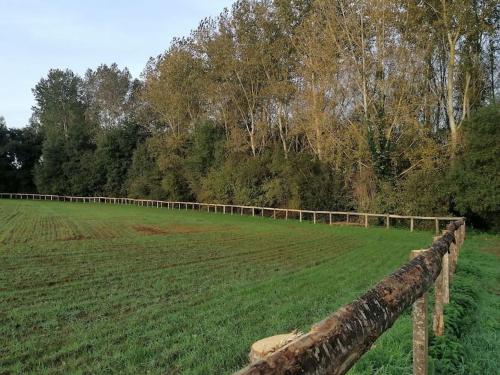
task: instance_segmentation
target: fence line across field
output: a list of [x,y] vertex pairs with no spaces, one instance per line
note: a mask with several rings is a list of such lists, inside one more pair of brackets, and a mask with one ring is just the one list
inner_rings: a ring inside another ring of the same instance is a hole
[[409,224],[410,232],[414,230],[416,221],[429,221],[434,222],[436,235],[440,233],[440,222],[445,221],[451,221],[463,219],[462,217],[447,217],[402,215],[392,214],[362,213],[356,212],[334,211],[321,211],[280,208],[240,205],[175,201],[171,201],[125,198],[109,197],[91,197],[37,194],[19,193],[0,193],[0,198],[62,201],[90,203],[129,204],[151,207],[175,209],[196,210],[206,209],[209,213],[212,209],[215,213],[220,212],[224,214],[238,214],[242,215],[246,214],[254,216],[258,215],[262,216],[266,213],[270,213],[276,219],[279,213],[283,214],[285,221],[289,219],[290,214],[298,215],[299,221],[306,220],[306,215],[309,215],[315,225],[318,221],[322,221],[332,224],[334,221],[334,216],[344,216],[346,223],[352,223],[351,218],[356,217],[362,221],[365,227],[369,227],[369,218],[379,218],[385,221],[385,225],[388,229],[391,224],[391,219],[400,220],[409,220]]
[[[390,219],[410,219],[410,231],[414,229],[414,220],[434,220],[438,236],[434,236],[431,248],[410,251],[410,261],[395,272],[381,281],[356,300],[344,306],[314,326],[305,334],[278,335],[260,340],[253,345],[250,355],[251,363],[246,367],[238,371],[236,375],[306,374],[323,375],[329,374],[338,375],[345,374],[382,334],[390,328],[408,306],[412,306],[413,336],[413,375],[428,375],[428,332],[429,310],[428,293],[433,285],[435,294],[432,318],[432,328],[436,336],[442,336],[444,332],[444,305],[450,302],[450,287],[459,257],[461,247],[465,239],[465,218],[412,216],[332,211],[319,211],[187,202],[178,202],[125,198],[101,197],[88,197],[11,193],[0,193],[0,198],[50,200],[92,203],[131,204],[143,206],[166,207],[173,209],[212,209],[216,212],[219,207],[224,214],[235,214],[235,208],[242,216],[247,209],[254,217],[258,212],[263,216],[265,211],[271,211],[275,219],[277,211],[284,213],[287,220],[290,212],[298,213],[301,222],[304,214],[312,214],[316,224],[318,215],[328,215],[331,224],[333,215],[346,215],[346,222],[352,216],[364,217],[365,226],[368,226],[368,217],[381,217],[386,219],[386,226],[390,227]],[[439,221],[450,221],[445,230],[439,233]],[[290,338],[283,342],[283,335]],[[272,348],[266,351],[261,347]]]

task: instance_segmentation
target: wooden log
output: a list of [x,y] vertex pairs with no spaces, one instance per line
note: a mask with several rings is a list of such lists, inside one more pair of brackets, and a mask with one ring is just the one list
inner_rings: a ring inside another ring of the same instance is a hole
[[273,374],[302,375],[344,375],[364,353],[368,351],[377,338],[394,324],[398,317],[409,307],[426,293],[435,281],[441,271],[443,255],[448,251],[449,244],[453,241],[453,231],[459,226],[459,221],[449,224],[447,234],[433,243],[430,249],[422,253],[391,275],[385,278],[355,301],[341,308],[324,320],[316,325],[308,332],[277,351],[237,372],[238,375],[269,375]]
[[[413,340],[413,375],[427,375],[428,371],[428,327],[427,323],[428,319],[428,293],[425,293],[413,303],[412,310]],[[410,259],[417,257],[423,250],[413,250],[410,255]]]

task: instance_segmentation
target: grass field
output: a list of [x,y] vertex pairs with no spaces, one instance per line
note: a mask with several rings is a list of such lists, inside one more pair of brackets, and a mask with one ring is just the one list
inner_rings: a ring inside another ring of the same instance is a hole
[[[207,374],[230,373],[245,364],[251,343],[263,337],[296,329],[305,330],[343,304],[347,303],[407,260],[410,250],[422,248],[430,244],[433,233],[393,229],[330,226],[269,219],[139,207],[90,204],[0,200],[0,373],[96,373]],[[407,312],[350,373],[407,374],[411,365],[411,326]],[[470,342],[481,341],[481,337],[470,338]],[[495,262],[498,255],[490,255]]]

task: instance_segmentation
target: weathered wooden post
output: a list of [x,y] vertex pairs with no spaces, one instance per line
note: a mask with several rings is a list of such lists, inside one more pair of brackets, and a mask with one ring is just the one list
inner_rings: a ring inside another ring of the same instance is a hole
[[410,219],[410,231],[413,232],[414,230],[414,219],[412,216]]
[[365,223],[365,228],[368,228],[368,216],[366,213],[364,216],[365,221],[364,225]]
[[349,223],[349,220],[350,216],[348,212],[346,215],[346,223]]
[[[426,292],[424,295],[415,301],[412,308],[413,334],[413,375],[428,375],[428,328],[427,324],[428,304],[428,297]],[[413,250],[410,255],[410,259],[417,257],[422,252],[427,250]]]
[[288,220],[288,210],[285,210],[285,220]]
[[427,317],[428,303],[427,292],[413,304],[412,314],[413,322],[413,375],[428,375],[428,338]]
[[330,211],[329,216],[329,224],[332,225],[332,214]]
[[302,221],[302,211],[299,211],[299,219],[301,223]]
[[389,228],[390,226],[390,215],[386,215],[386,228]]
[[[435,300],[433,316],[433,331],[436,336],[442,336],[444,333],[444,299],[445,295],[444,288],[443,268],[440,273],[435,282]],[[436,236],[432,239],[435,241],[441,237]]]
[[435,227],[436,235],[440,234],[439,233],[439,219],[437,218],[435,218]]
[[450,262],[450,280],[455,272],[458,259],[458,255],[461,242],[462,242],[461,237],[461,230],[459,229],[455,231],[455,243],[451,243],[450,246],[450,253],[451,257]]
[[261,208],[261,217],[265,216],[264,215],[264,208]]
[[276,219],[276,209],[273,209],[273,219]]
[[252,216],[255,216],[255,207],[252,207]]
[[313,215],[313,221],[315,225],[316,223],[316,212],[314,212]]

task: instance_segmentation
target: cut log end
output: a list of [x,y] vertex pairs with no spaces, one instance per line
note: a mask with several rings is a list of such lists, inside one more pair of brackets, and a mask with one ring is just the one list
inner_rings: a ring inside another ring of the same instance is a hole
[[277,350],[286,345],[301,335],[295,332],[286,334],[281,334],[265,338],[255,342],[251,347],[251,350],[249,356],[250,362],[254,362],[263,359]]

